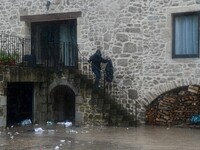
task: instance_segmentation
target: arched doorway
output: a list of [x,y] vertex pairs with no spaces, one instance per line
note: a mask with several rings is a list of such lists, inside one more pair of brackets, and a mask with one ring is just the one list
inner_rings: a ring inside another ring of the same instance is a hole
[[55,121],[60,122],[66,121],[70,121],[74,123],[75,121],[75,94],[72,89],[67,86],[63,85],[60,85],[56,87],[51,91],[51,97],[53,100],[53,116]]

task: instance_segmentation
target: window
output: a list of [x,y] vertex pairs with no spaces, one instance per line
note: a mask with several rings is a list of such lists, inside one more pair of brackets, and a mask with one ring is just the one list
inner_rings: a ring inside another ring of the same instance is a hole
[[77,41],[76,24],[76,20],[67,20],[65,21],[60,21],[38,22],[33,22],[31,25],[31,40],[32,54],[34,54],[36,58],[36,63],[39,64],[44,64],[50,67],[57,66],[73,67],[77,66],[77,47],[76,45]]
[[172,57],[175,58],[195,58],[199,57],[199,13],[185,13],[183,14],[174,14],[173,17],[173,48]]

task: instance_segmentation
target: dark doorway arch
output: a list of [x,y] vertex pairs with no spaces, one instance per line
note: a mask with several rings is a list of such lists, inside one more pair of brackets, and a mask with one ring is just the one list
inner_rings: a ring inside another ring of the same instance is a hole
[[68,121],[75,122],[75,94],[72,89],[65,85],[59,85],[52,90],[50,94],[52,99],[53,99],[53,112],[54,120],[58,122]]

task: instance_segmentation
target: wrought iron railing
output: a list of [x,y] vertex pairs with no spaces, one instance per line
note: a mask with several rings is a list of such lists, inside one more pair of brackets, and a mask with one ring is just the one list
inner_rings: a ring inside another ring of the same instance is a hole
[[38,42],[36,43],[32,43],[32,55],[34,55],[36,59],[36,64],[48,66],[46,67],[59,67],[57,66],[66,67],[77,67],[78,58],[77,51],[77,44],[69,42],[46,42],[41,44],[37,44]]
[[78,58],[77,51],[77,44],[76,44],[69,42],[51,42],[41,43],[41,41],[35,41],[35,43],[31,43],[30,39],[23,38],[2,33],[0,36],[0,64],[8,65],[17,64],[22,64],[26,63],[30,66],[34,66],[38,65],[39,66],[52,67],[56,67],[60,66],[65,67],[77,67]]
[[31,53],[31,44],[29,39],[23,38],[22,38],[15,36],[8,35],[4,33],[3,32],[0,36],[0,64],[10,65],[22,62],[22,60],[23,56],[32,54]]
[[[80,51],[76,43],[63,42],[55,43],[51,42],[47,43],[43,43],[41,47],[35,46],[32,42],[31,46],[31,40],[14,36],[12,36],[5,34],[0,34],[0,64],[2,63],[6,64],[28,63],[29,66],[41,65],[47,67],[57,67],[55,68],[64,67],[72,67],[80,70],[81,74],[86,76],[89,79],[94,79],[94,77],[91,69],[91,65],[88,60]],[[137,109],[138,104],[137,100],[130,98],[128,94],[127,90],[119,86],[118,81],[114,79],[111,83],[105,81],[106,76],[104,71],[102,73],[102,77],[100,81],[101,86],[104,93],[104,99],[108,98],[108,97],[115,101],[116,104],[118,104],[119,109],[126,110],[125,114],[126,113],[133,117],[134,120],[137,125]]]
[[[118,105],[119,109],[124,110],[125,110],[124,115],[129,114],[127,115],[132,116],[132,121],[133,119],[136,126],[137,126],[138,120],[137,118],[138,114],[138,101],[128,96],[128,91],[122,87],[120,86],[118,81],[114,79],[113,80],[112,82],[106,82],[105,78],[107,77],[105,73],[105,71],[101,71],[102,76],[100,82],[100,86],[104,92],[104,100],[109,97]],[[82,54],[78,48],[77,47],[79,56],[78,62],[79,66],[79,70],[81,70],[81,74],[88,76],[86,77],[94,80],[94,77],[91,69],[91,65],[92,64],[88,63],[88,58],[87,58]],[[105,100],[104,103],[106,103]]]

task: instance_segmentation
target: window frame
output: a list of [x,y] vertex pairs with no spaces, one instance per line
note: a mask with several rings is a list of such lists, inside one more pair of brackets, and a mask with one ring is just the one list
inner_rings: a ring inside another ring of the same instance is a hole
[[[49,67],[55,67],[59,65],[63,67],[70,68],[77,68],[78,66],[78,57],[77,36],[77,19],[71,19],[69,20],[59,20],[53,21],[33,22],[31,24],[31,54],[35,56],[36,58],[36,64],[42,65],[46,65]],[[60,27],[60,25],[66,25],[64,24],[68,24],[68,28],[70,25],[71,32],[73,32],[73,37],[74,41],[72,42],[61,42],[60,44],[60,37],[55,36],[55,35],[60,33],[59,29],[54,31],[53,34],[53,38],[51,38],[46,41],[47,38],[41,38],[41,35],[38,36],[38,33],[40,33],[40,30],[46,27],[46,28],[55,29]],[[60,56],[61,52],[60,50],[61,46],[62,48],[64,47],[69,50],[68,53],[70,50],[70,55],[66,56],[66,52],[65,55]],[[61,57],[63,60],[60,62]],[[46,53],[48,49],[49,53]],[[53,57],[51,56],[56,55]],[[42,40],[45,39],[44,41]]]
[[[199,42],[200,38],[200,12],[188,12],[184,13],[176,13],[172,14],[172,58],[199,58],[200,44],[200,40]],[[192,15],[197,15],[198,17],[198,50],[197,54],[187,54],[183,55],[185,54],[179,55],[175,54],[175,43],[176,45],[175,36],[175,32],[176,30],[175,25],[175,21],[176,17],[185,16],[190,16]]]

